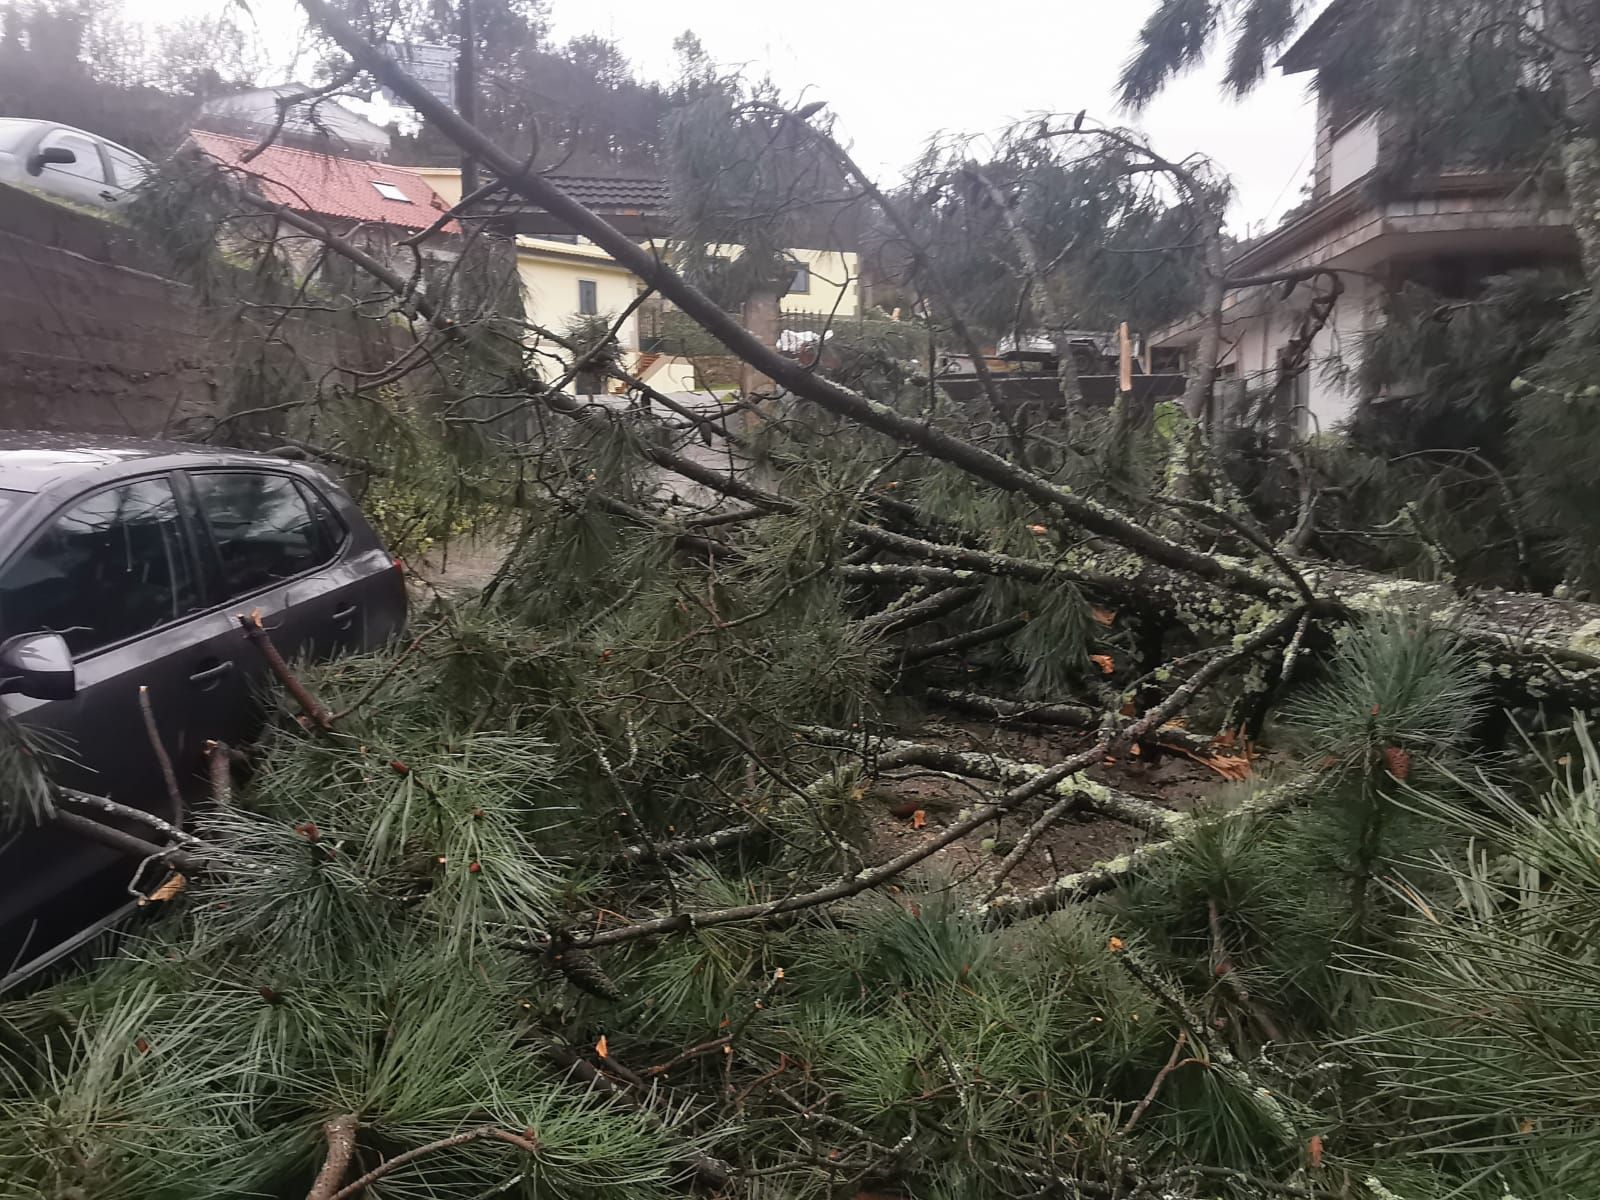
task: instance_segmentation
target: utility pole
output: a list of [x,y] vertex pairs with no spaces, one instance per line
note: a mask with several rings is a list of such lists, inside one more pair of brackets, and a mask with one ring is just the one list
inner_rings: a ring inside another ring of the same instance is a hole
[[[457,112],[466,123],[475,126],[477,113],[477,82],[476,39],[472,0],[459,0],[458,29],[458,58],[456,82]],[[461,193],[464,198],[479,187],[476,160],[464,153],[461,163]]]

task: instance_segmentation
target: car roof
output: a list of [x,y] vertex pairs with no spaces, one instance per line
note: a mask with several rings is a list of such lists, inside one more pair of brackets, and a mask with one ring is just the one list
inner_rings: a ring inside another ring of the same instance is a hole
[[237,450],[170,441],[92,434],[78,434],[36,431],[0,431],[0,489],[32,493],[41,492],[70,481],[102,473],[111,475],[135,472],[143,465],[157,470],[202,465],[277,466],[303,470],[303,464]]
[[0,126],[9,126],[28,125],[42,128],[59,129],[79,134],[130,155],[144,162],[151,162],[144,156],[102,135],[57,121],[36,118],[0,117]]

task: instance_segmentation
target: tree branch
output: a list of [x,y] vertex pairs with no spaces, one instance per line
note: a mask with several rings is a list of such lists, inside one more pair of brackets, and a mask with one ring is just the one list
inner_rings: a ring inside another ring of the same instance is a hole
[[516,178],[516,162],[382,54],[324,0],[300,0],[311,19],[361,66],[402,98],[456,144],[507,179],[509,189],[591,239],[621,265],[687,313],[737,357],[803,399],[949,463],[1001,489],[1024,496],[1076,524],[1154,560],[1259,597],[1275,596],[1278,586],[1248,570],[1165,539],[1107,507],[1065,489],[985,449],[951,435],[924,420],[906,416],[887,406],[863,397],[768,348],[704,294],[631,239],[573,199],[548,178],[535,175]]
[[324,1122],[323,1131],[327,1147],[324,1162],[305,1200],[333,1200],[348,1169],[354,1151],[358,1117],[347,1113]]

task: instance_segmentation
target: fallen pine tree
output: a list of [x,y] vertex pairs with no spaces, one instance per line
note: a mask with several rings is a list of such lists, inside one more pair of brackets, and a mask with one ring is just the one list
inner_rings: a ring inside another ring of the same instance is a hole
[[[777,356],[682,277],[453,117],[329,7],[305,7],[350,58],[457,139],[511,194],[563,217],[783,390],[750,406],[740,431],[651,391],[611,357],[605,372],[633,389],[627,406],[578,401],[562,385],[606,348],[561,335],[559,367],[543,356],[549,331],[468,310],[309,218],[287,224],[364,281],[350,315],[380,329],[378,362],[241,407],[219,435],[300,453],[439,505],[485,511],[507,554],[481,593],[437,596],[408,647],[293,674],[290,705],[259,750],[248,788],[219,790],[191,829],[108,834],[92,797],[57,806],[58,820],[186,875],[159,918],[83,969],[0,1002],[0,1178],[15,1195],[47,1197],[653,1196],[1204,1197],[1558,1197],[1582,1194],[1594,1166],[1594,801],[1600,766],[1577,711],[1593,701],[1600,609],[1574,600],[1397,577],[1285,550],[1230,495],[1194,426],[1080,412],[1030,425],[952,403],[930,380],[882,362],[851,385]],[[886,824],[872,789],[911,775],[962,790],[959,811]],[[1207,784],[1191,812],[1108,766],[1171,750]],[[236,305],[242,322],[330,301],[268,257],[237,287],[294,286]],[[1131,848],[1108,858],[1054,858],[1097,821],[1133,830]],[[927,737],[930,703],[963,711],[967,740]],[[1533,741],[1495,741],[1490,718],[1509,703]],[[777,134],[801,119],[752,102],[737,111]],[[994,750],[972,730],[1049,729]]]

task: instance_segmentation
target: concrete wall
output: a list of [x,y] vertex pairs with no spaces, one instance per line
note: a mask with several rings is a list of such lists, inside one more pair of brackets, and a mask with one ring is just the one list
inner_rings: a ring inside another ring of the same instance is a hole
[[178,433],[211,410],[213,379],[207,347],[189,289],[150,271],[154,264],[134,249],[120,226],[91,214],[60,206],[27,192],[0,186],[0,426],[153,436]]

